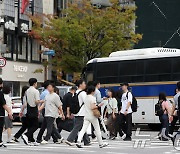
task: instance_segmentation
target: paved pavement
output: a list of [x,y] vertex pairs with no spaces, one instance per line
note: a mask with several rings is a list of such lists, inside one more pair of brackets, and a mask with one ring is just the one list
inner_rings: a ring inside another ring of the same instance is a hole
[[[117,139],[113,141],[106,140],[109,144],[109,146],[105,148],[101,149],[98,147],[98,143],[97,142],[93,142],[91,146],[80,149],[76,148],[76,146],[69,147],[64,143],[60,144],[53,144],[51,140],[48,145],[32,146],[25,146],[20,138],[20,143],[14,144],[5,144],[9,147],[5,148],[1,148],[0,150],[0,154],[33,154],[31,153],[38,154],[85,154],[83,153],[90,154],[97,154],[95,153],[102,154],[132,154],[130,153],[137,154],[173,154],[180,153],[180,151],[175,150],[171,142],[161,142],[156,139],[155,138],[158,132],[148,131],[142,131],[138,130],[133,132],[133,141],[122,141],[121,139]],[[68,134],[67,132],[63,132],[62,135],[65,139],[66,138]],[[16,127],[12,130],[14,134],[19,128],[20,127]],[[4,136],[4,141],[6,141],[6,133],[4,133],[3,138]]]

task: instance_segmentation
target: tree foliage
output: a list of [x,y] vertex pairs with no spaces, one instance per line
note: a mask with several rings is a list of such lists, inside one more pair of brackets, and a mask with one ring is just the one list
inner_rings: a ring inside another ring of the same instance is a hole
[[128,7],[123,8],[119,5],[118,0],[112,0],[112,6],[103,9],[99,9],[91,5],[90,0],[83,0],[69,4],[68,8],[64,10],[61,18],[52,15],[48,15],[41,17],[36,15],[30,18],[34,21],[34,25],[30,35],[35,38],[39,40],[42,45],[50,49],[54,49],[56,51],[56,55],[52,62],[56,67],[61,67],[67,72],[80,72],[83,67],[84,67],[88,60],[98,57],[108,56],[111,52],[115,51],[128,49],[133,48],[134,44],[138,42],[142,37],[140,34],[136,34],[134,30],[135,28],[132,22],[136,19],[135,12],[136,8],[132,7]]

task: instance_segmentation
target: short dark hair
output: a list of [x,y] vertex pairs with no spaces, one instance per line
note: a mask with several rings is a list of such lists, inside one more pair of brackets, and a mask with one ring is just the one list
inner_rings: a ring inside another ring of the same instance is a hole
[[37,79],[35,78],[30,78],[29,81],[29,85],[32,86],[36,83],[37,83]]
[[52,82],[51,80],[47,80],[41,85],[45,88],[43,89],[47,89],[48,85]]
[[4,85],[3,88],[3,92],[4,94],[8,94],[12,91],[11,90],[10,86],[6,85]]
[[116,98],[116,94],[114,90],[115,89],[110,88],[110,89],[107,90],[112,93],[112,98]]
[[89,81],[87,84],[87,86],[91,86],[95,84],[94,83],[93,81]]
[[75,86],[73,86],[69,89],[72,90],[76,91],[77,89],[77,87]]
[[162,92],[160,93],[159,94],[159,100],[167,101],[166,96],[167,95],[163,92]]
[[87,94],[88,95],[95,91],[95,87],[93,86],[88,86],[86,90]]
[[29,87],[27,86],[23,86],[22,89],[21,95],[21,99],[23,99],[23,97],[24,97],[26,92]]
[[79,86],[84,82],[86,82],[82,79],[78,80],[76,83],[77,87],[81,87]]
[[100,81],[94,81],[93,84],[95,87],[99,84],[100,84]]
[[3,81],[1,77],[0,80],[0,84],[3,84]]
[[49,83],[48,87],[50,84],[55,90],[56,86],[54,83],[53,83]]
[[180,81],[178,82],[177,83],[177,89],[180,90]]
[[54,92],[57,93],[59,96],[60,94],[60,92],[59,87],[58,89],[55,85]]

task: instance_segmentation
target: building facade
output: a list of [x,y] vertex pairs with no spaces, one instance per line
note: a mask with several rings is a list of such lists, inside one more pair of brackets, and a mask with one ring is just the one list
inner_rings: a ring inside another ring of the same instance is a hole
[[0,48],[1,56],[7,59],[7,63],[5,67],[1,68],[0,75],[3,79],[5,83],[10,85],[12,89],[12,96],[20,96],[21,89],[23,85],[28,85],[28,81],[30,77],[34,77],[38,79],[39,83],[44,81],[44,73],[35,73],[37,69],[44,69],[41,63],[42,61],[42,56],[39,51],[41,50],[41,45],[35,40],[28,36],[28,32],[31,31],[32,23],[29,19],[28,14],[43,14],[43,5],[42,0],[30,0],[30,4],[26,9],[25,15],[20,13],[21,5],[21,0],[0,0]]

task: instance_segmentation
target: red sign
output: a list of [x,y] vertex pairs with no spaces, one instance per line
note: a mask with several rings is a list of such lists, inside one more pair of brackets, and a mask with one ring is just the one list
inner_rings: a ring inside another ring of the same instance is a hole
[[6,64],[6,59],[2,57],[0,57],[0,67],[4,67]]

